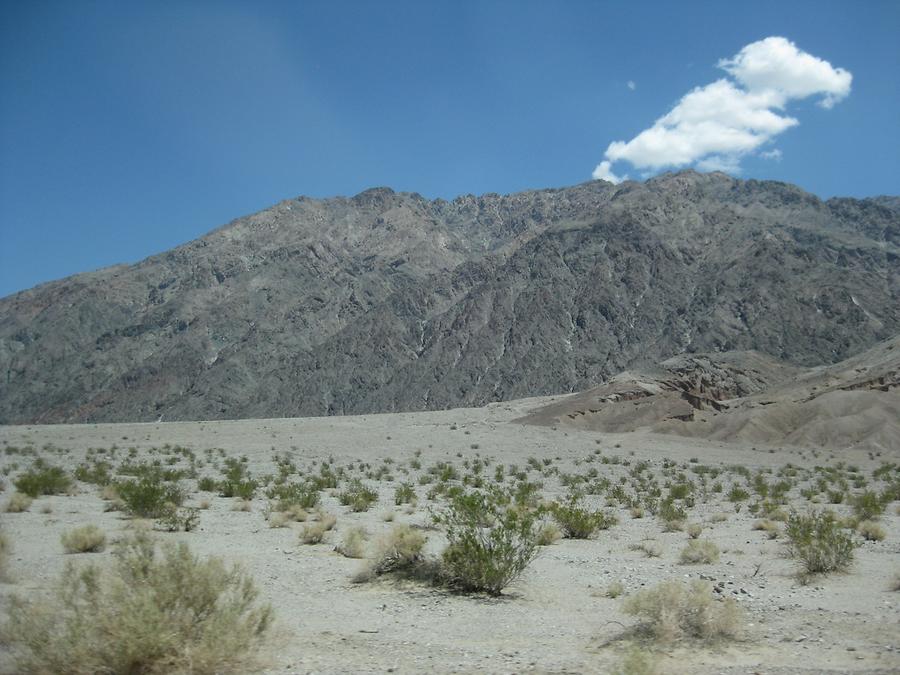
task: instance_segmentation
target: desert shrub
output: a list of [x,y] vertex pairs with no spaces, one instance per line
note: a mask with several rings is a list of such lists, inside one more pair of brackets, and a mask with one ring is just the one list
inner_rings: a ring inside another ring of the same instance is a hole
[[616,518],[611,514],[599,511],[591,511],[579,506],[577,500],[571,500],[565,504],[552,504],[551,513],[562,531],[563,537],[567,538],[584,539],[590,538],[598,530],[607,529],[616,523]]
[[684,637],[712,640],[737,637],[741,617],[740,611],[735,602],[729,599],[720,601],[713,597],[712,588],[708,582],[696,580],[687,585],[676,581],[664,582],[653,588],[641,591],[625,599],[622,610],[627,614],[639,617],[638,631],[665,643]]
[[637,647],[632,647],[623,658],[617,668],[612,671],[612,675],[657,675],[659,672],[657,664],[657,658],[648,652]]
[[303,509],[313,509],[320,503],[320,495],[314,484],[310,483],[285,483],[285,484],[273,486],[267,492],[267,496],[271,499],[277,500],[277,509],[280,511],[287,511],[293,507],[299,507]]
[[727,495],[727,500],[735,503],[743,501],[748,499],[750,495],[748,491],[741,487],[737,485],[733,485]]
[[663,548],[662,544],[654,540],[644,540],[629,547],[633,550],[643,552],[648,558],[656,558],[661,556],[663,552]]
[[280,512],[270,513],[268,520],[269,528],[285,528],[291,519],[286,513]]
[[691,523],[686,526],[686,532],[691,539],[695,539],[699,538],[703,528],[701,524],[697,523]]
[[538,525],[536,535],[536,542],[538,546],[548,546],[553,544],[561,538],[562,538],[562,533],[558,525],[554,522],[544,521]]
[[882,500],[880,495],[871,491],[866,491],[856,496],[852,499],[852,503],[854,514],[859,521],[869,521],[878,519],[884,512],[886,505]]
[[793,513],[788,519],[785,532],[788,538],[787,553],[801,563],[803,576],[847,570],[854,559],[854,544],[850,535],[842,531],[833,514],[827,512],[813,512],[807,515]]
[[153,541],[144,531],[118,545],[113,566],[107,572],[94,565],[80,568],[70,564],[61,575],[51,602],[30,603],[14,598],[9,607],[9,620],[2,632],[15,660],[18,673],[41,675],[48,673],[107,673],[115,675],[181,673],[199,675],[248,672],[272,620],[271,608],[257,603],[258,593],[250,577],[237,567],[228,568],[219,558],[202,560],[194,556],[185,544],[165,546],[159,556]]
[[206,476],[198,480],[197,486],[198,490],[208,492],[215,492],[219,490],[219,482],[214,479],[214,478]]
[[116,489],[124,505],[126,511],[132,515],[144,518],[157,518],[166,515],[171,509],[172,505],[178,506],[184,501],[184,494],[180,487],[177,483],[164,480],[160,474],[146,474],[137,478],[123,481],[116,485]]
[[504,497],[496,493],[456,493],[450,500],[447,510],[434,519],[446,527],[448,543],[442,557],[447,584],[464,591],[482,591],[497,596],[507,585],[521,574],[536,554],[537,546],[533,515],[524,509],[506,509]]
[[419,576],[419,572],[427,565],[423,552],[426,541],[424,534],[402,523],[393,527],[391,531],[377,541],[375,553],[370,563],[353,580],[357,582],[363,582],[382,575],[391,574],[414,577]]
[[710,540],[689,540],[686,547],[681,550],[680,555],[680,560],[681,564],[710,564],[716,562],[719,557],[719,551],[717,546]]
[[160,528],[172,532],[184,531],[187,532],[193,531],[199,523],[199,509],[195,507],[188,507],[178,508],[173,506],[158,518],[157,522]]
[[754,522],[753,530],[764,531],[769,539],[774,539],[778,537],[780,533],[778,525],[770,520],[765,519]]
[[62,534],[61,538],[61,542],[66,553],[74,553],[97,552],[103,551],[106,546],[106,535],[100,528],[95,525],[89,524],[69,531]]
[[345,557],[352,558],[360,558],[364,557],[367,534],[364,528],[357,526],[348,529],[344,534],[340,543],[336,546],[335,550]]
[[0,582],[5,582],[9,581],[9,559],[12,553],[12,543],[10,537],[4,532],[0,530]]
[[244,463],[234,458],[228,458],[224,461],[226,466],[223,480],[218,483],[218,488],[221,496],[228,498],[235,497],[245,500],[251,500],[258,486],[258,482],[252,479]]
[[306,523],[301,530],[299,535],[301,543],[310,545],[321,543],[324,538],[325,534],[333,528],[336,522],[336,517],[330,514],[322,514],[318,521]]
[[231,511],[242,512],[250,512],[252,507],[251,501],[240,497],[235,497],[232,503]]
[[74,477],[80,481],[97,485],[104,486],[110,484],[113,480],[113,468],[110,463],[102,460],[96,460],[92,464],[84,463],[80,464],[73,472]]
[[394,500],[395,505],[408,504],[413,504],[416,500],[416,493],[412,483],[402,483],[395,489]]
[[33,498],[43,495],[51,495],[64,493],[70,489],[72,482],[71,477],[62,468],[46,464],[40,457],[32,465],[29,470],[21,474],[14,482],[17,490]]
[[876,522],[869,520],[864,520],[859,523],[856,528],[858,533],[867,541],[881,541],[885,539],[886,535],[885,530]]
[[30,507],[33,500],[26,494],[20,492],[16,492],[11,495],[7,501],[4,510],[8,513],[19,513],[27,511]]
[[612,582],[607,588],[605,592],[605,596],[612,599],[616,599],[623,594],[625,590],[624,585],[620,582]]
[[350,507],[352,511],[357,512],[367,511],[378,499],[378,495],[376,491],[366,486],[359,479],[355,479],[350,482],[345,490],[340,493],[338,497],[341,504]]

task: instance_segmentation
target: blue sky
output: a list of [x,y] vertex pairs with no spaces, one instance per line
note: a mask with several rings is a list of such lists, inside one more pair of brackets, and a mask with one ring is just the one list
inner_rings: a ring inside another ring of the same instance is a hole
[[588,180],[615,140],[625,147],[611,173],[639,179],[660,169],[631,141],[680,104],[684,95],[724,78],[742,96],[753,88],[717,65],[767,37],[783,36],[801,50],[853,76],[830,110],[820,104],[829,93],[784,97],[772,111],[794,122],[750,152],[714,157],[742,176],[790,181],[821,196],[900,194],[900,2],[436,2],[44,2],[34,0],[0,3],[0,296],[55,278],[120,262],[133,262],[196,237],[232,219],[290,197],[348,195],[382,184],[432,198],[570,185]]

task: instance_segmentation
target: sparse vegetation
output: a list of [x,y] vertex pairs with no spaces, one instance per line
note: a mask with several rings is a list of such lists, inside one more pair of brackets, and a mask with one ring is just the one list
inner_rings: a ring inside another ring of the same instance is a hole
[[39,457],[34,462],[29,470],[23,473],[13,482],[18,491],[34,498],[44,495],[64,494],[71,488],[72,480],[68,473],[61,468],[47,464]]
[[426,563],[423,552],[426,539],[423,534],[407,525],[400,524],[393,527],[389,533],[379,539],[376,543],[376,550],[372,560],[363,570],[354,577],[354,581],[359,582],[367,581],[375,577],[390,574],[398,574],[406,576],[417,576],[421,569]]
[[817,574],[824,574],[848,569],[854,559],[854,544],[850,535],[842,530],[831,512],[821,511],[805,515],[794,512],[788,519],[786,529],[788,554],[801,563],[801,577]]
[[719,557],[719,549],[711,540],[689,540],[687,545],[680,552],[679,560],[681,564],[710,564],[716,562]]
[[365,554],[365,546],[367,535],[365,529],[359,526],[355,526],[347,529],[335,550],[345,557],[352,558],[362,558]]
[[876,522],[868,520],[860,521],[856,528],[857,532],[867,541],[881,541],[885,539],[886,533],[884,529]]
[[61,537],[61,543],[66,553],[75,553],[98,552],[103,551],[106,546],[106,535],[100,528],[95,525],[90,524],[65,532]]
[[19,513],[27,511],[30,507],[33,500],[26,494],[20,492],[16,492],[9,497],[4,508],[5,512],[10,513]]
[[718,601],[713,596],[711,585],[706,581],[695,580],[689,584],[673,581],[664,582],[653,588],[641,591],[625,599],[622,609],[625,613],[637,617],[641,620],[637,627],[637,631],[662,642],[671,642],[682,637],[695,638],[707,641],[737,637],[740,628],[741,612],[733,600]]
[[185,544],[166,546],[160,556],[149,534],[140,532],[117,547],[114,566],[108,573],[93,565],[80,568],[69,564],[58,583],[56,593],[48,603],[13,600],[9,607],[9,620],[2,632],[15,660],[17,671],[23,675],[51,673],[104,673],[119,674],[176,672],[203,675],[248,672],[273,619],[270,607],[257,604],[257,592],[251,579],[240,568],[228,568],[217,558],[202,560],[193,555]]

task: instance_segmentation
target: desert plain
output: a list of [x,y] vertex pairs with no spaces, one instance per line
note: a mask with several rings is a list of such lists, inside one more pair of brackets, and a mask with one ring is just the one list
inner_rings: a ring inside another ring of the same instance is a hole
[[[638,650],[642,666],[660,673],[887,673],[900,672],[900,519],[896,502],[888,503],[878,522],[884,538],[870,541],[854,531],[854,559],[847,571],[805,578],[786,551],[783,516],[827,507],[839,518],[853,517],[853,495],[882,489],[897,476],[897,449],[843,449],[717,441],[650,433],[604,433],[562,425],[524,425],[520,418],[555,401],[546,397],[446,411],[338,417],[201,422],[0,426],[0,462],[5,488],[0,500],[9,501],[16,477],[38,456],[70,473],[88,461],[185,463],[183,449],[194,451],[195,475],[182,481],[199,518],[192,531],[171,532],[152,526],[159,541],[185,541],[199,556],[216,556],[247,569],[275,613],[274,629],[260,656],[263,673],[418,672],[497,673],[626,673],[627,658]],[[615,515],[615,523],[585,539],[562,538],[542,547],[523,573],[497,596],[457,592],[421,582],[384,576],[365,583],[353,583],[366,561],[336,551],[349,529],[364,528],[363,557],[395,525],[407,523],[427,536],[426,551],[437,557],[445,544],[443,531],[431,518],[446,504],[442,488],[529,483],[541,503],[563,502],[577,489],[584,507]],[[24,512],[0,514],[0,527],[12,545],[7,577],[0,587],[0,614],[5,615],[11,595],[39,598],[49,592],[66,563],[107,562],[112,551],[67,554],[60,542],[62,534],[87,523],[97,525],[112,542],[134,528],[134,519],[106,505],[98,485],[77,481],[69,493],[38,497]],[[719,602],[730,597],[740,609],[738,631],[729,639],[659,641],[635,636],[636,617],[622,612],[624,598],[666,580],[708,580]],[[294,467],[296,480],[327,465],[343,477],[336,488],[321,490],[320,510],[336,516],[336,523],[319,544],[302,544],[299,533],[306,523],[289,521],[273,528],[274,510],[265,485],[273,485],[281,463]],[[664,493],[689,482],[683,522],[673,524],[610,494],[639,496],[635,475],[656,481]],[[259,484],[248,504],[196,487],[202,477],[220,478],[225,458],[236,458]],[[341,504],[340,489],[354,477],[377,492],[377,500],[362,511]],[[683,563],[680,554],[699,528],[699,539],[712,542],[719,555],[713,562]],[[764,518],[761,493],[783,480],[790,484],[766,529],[753,529]],[[814,487],[821,478],[846,487],[843,503],[828,503],[828,492]],[[397,487],[410,483],[416,492],[412,503],[396,504]],[[2,668],[14,673],[11,652],[4,650]]]

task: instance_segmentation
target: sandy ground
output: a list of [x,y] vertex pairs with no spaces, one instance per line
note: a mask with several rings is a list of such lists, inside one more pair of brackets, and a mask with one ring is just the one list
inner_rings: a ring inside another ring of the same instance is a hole
[[[427,486],[415,485],[420,498],[412,514],[392,503],[397,482],[412,479],[439,460],[461,465],[478,455],[495,463],[526,465],[527,458],[547,459],[562,472],[584,471],[590,466],[613,478],[626,473],[624,466],[584,462],[597,451],[635,463],[647,459],[657,471],[665,460],[776,469],[789,462],[802,467],[846,461],[868,475],[884,461],[900,461],[900,447],[877,457],[863,452],[833,453],[792,448],[740,445],[647,434],[608,434],[510,423],[548,398],[442,412],[349,417],[185,423],[0,427],[0,446],[55,446],[69,451],[44,455],[52,462],[74,469],[89,448],[137,448],[139,458],[168,442],[193,449],[222,448],[231,456],[247,455],[254,476],[274,472],[274,452],[290,452],[299,466],[333,457],[337,466],[362,460],[377,467],[385,457],[394,459],[394,483],[366,481],[379,488],[380,502],[366,513],[352,513],[333,496],[324,497],[325,508],[339,517],[335,530],[321,545],[299,545],[297,528],[269,528],[263,515],[268,501],[259,490],[249,512],[231,511],[232,500],[194,491],[191,504],[208,497],[212,506],[200,512],[199,529],[189,533],[158,533],[160,540],[187,540],[194,551],[241,563],[254,575],[263,595],[276,609],[280,639],[267,652],[270,673],[402,672],[576,673],[613,672],[626,650],[622,635],[635,620],[619,611],[623,600],[604,597],[607,586],[618,580],[628,593],[667,579],[706,578],[722,586],[745,609],[742,639],[709,647],[689,643],[653,648],[661,673],[900,673],[900,593],[888,590],[900,567],[900,517],[892,503],[880,522],[888,534],[884,541],[862,543],[850,573],[831,575],[803,586],[795,579],[795,563],[781,555],[783,544],[751,529],[756,518],[718,495],[690,510],[690,521],[706,523],[703,537],[714,541],[723,553],[716,564],[680,565],[677,556],[689,537],[683,532],[665,532],[653,516],[633,520],[626,509],[615,507],[620,523],[589,540],[563,540],[542,549],[525,573],[498,598],[458,595],[413,583],[381,580],[365,585],[349,581],[362,564],[333,550],[346,528],[362,524],[373,538],[392,527],[382,515],[394,511],[394,522],[428,525]],[[69,559],[104,560],[111,553],[64,555],[59,535],[77,525],[94,522],[113,537],[125,532],[129,521],[119,512],[105,512],[97,487],[82,484],[77,495],[39,498],[26,513],[1,513],[2,528],[14,542],[10,583],[0,584],[0,610],[11,593],[29,594],[47,589]],[[662,544],[662,556],[652,559],[628,547],[649,537]],[[543,477],[545,498],[560,498],[566,492],[553,476]],[[3,453],[0,467],[27,466],[28,458]],[[442,540],[440,530],[427,529],[430,550],[439,551]],[[422,471],[400,472],[420,449]],[[728,515],[724,522],[709,522],[720,512]],[[12,470],[2,501],[11,493]]]

